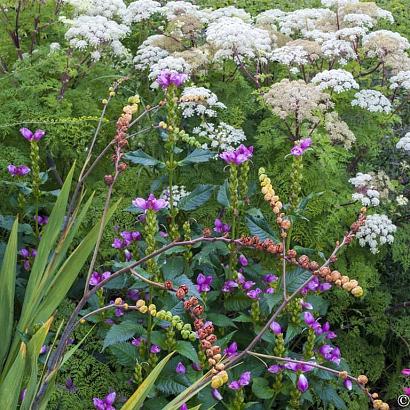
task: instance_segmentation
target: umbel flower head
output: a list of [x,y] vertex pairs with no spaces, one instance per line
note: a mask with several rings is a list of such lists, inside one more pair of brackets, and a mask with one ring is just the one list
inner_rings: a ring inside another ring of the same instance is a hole
[[146,212],[149,209],[155,211],[153,212],[157,212],[167,206],[167,202],[163,199],[156,199],[154,195],[150,194],[148,198],[146,200],[142,198],[137,198],[132,201],[132,204],[137,207]]
[[222,158],[226,163],[231,164],[239,165],[247,161],[252,157],[253,153],[253,145],[248,148],[242,144],[235,150],[231,151],[227,151],[220,154],[220,158]]
[[184,73],[180,73],[170,70],[164,70],[162,71],[161,71],[156,80],[159,86],[163,89],[167,89],[169,86],[174,85],[177,87],[181,86],[188,78],[188,75]]
[[29,141],[38,141],[42,139],[45,135],[46,133],[44,130],[38,129],[33,133],[30,129],[26,128],[22,128],[21,127],[20,132],[25,139]]

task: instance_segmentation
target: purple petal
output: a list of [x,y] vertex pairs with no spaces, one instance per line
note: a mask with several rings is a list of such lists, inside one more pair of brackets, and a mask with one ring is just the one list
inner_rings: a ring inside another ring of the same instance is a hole
[[270,326],[271,330],[276,334],[281,334],[282,332],[282,330],[280,324],[274,321],[273,321]]
[[212,389],[212,392],[211,393],[213,398],[218,401],[222,400],[223,398],[219,391],[216,389]]
[[348,390],[350,390],[348,391],[352,390],[353,384],[352,386],[352,381],[349,379],[345,379],[343,383],[344,387]]
[[302,374],[300,374],[297,383],[297,387],[299,391],[303,393],[307,391],[309,387],[308,381],[306,377]]
[[27,128],[22,128],[21,127],[20,132],[25,139],[31,141],[33,137],[33,135],[32,131]]
[[105,400],[104,400],[106,404],[112,405],[114,402],[116,398],[116,392],[112,392],[108,394],[105,398]]

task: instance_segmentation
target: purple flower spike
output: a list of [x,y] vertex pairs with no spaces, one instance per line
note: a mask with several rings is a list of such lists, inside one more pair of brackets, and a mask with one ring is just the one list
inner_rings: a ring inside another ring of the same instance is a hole
[[344,387],[348,390],[350,390],[348,391],[352,390],[353,384],[352,386],[352,381],[349,379],[345,379],[343,383]]
[[224,353],[227,357],[231,357],[236,355],[237,353],[237,344],[236,342],[232,342],[224,351]]
[[204,274],[200,273],[197,278],[197,286],[198,292],[202,293],[203,292],[208,292],[211,290],[211,286],[213,279],[212,275],[206,276]]
[[103,280],[107,279],[111,276],[111,272],[107,271],[101,274],[95,271],[96,272],[93,272],[90,278],[89,284],[92,286],[95,286],[102,282]]
[[186,372],[186,368],[182,362],[179,362],[177,365],[175,370],[177,374],[185,374]]
[[304,312],[304,319],[305,323],[309,326],[311,326],[316,322],[314,316],[309,312]]
[[274,321],[273,321],[270,326],[270,327],[273,332],[273,333],[277,335],[282,333],[282,330],[280,324]]
[[34,133],[30,130],[27,128],[22,128],[21,127],[20,132],[25,139],[29,141],[38,141],[42,139],[46,133],[46,132],[40,129],[36,130]]
[[303,151],[300,146],[294,146],[291,150],[291,152],[290,150],[291,155],[296,156],[301,156],[303,153]]
[[231,151],[226,151],[220,154],[220,158],[224,160],[226,163],[231,164],[239,165],[247,161],[252,157],[254,148],[251,146],[248,148],[242,144],[235,150]]
[[131,344],[137,347],[138,347],[142,344],[143,340],[142,337],[136,337],[138,338],[133,338],[133,341],[132,339]]
[[238,284],[233,280],[229,280],[225,282],[222,288],[222,292],[227,293],[231,292],[236,288],[238,288]]
[[211,393],[213,398],[218,401],[222,400],[223,398],[219,391],[216,389],[212,389],[212,392]]
[[245,386],[249,385],[249,384],[251,380],[251,372],[249,371],[242,373],[239,379],[237,380],[235,380],[228,384],[228,387],[233,390],[238,390]]
[[167,202],[163,199],[156,199],[154,195],[150,194],[146,201],[144,198],[137,198],[132,201],[132,204],[137,207],[146,212],[146,211],[150,209],[154,211],[155,212],[157,212],[167,206]]
[[152,354],[156,354],[160,353],[161,349],[158,345],[152,344],[150,350],[150,351]]
[[218,233],[222,233],[224,234],[229,232],[230,231],[230,227],[228,224],[224,224],[221,219],[217,218],[214,222],[214,231]]
[[306,377],[302,374],[300,374],[297,383],[297,387],[299,391],[303,393],[307,391],[309,387],[308,381]]
[[240,264],[244,267],[248,265],[248,261],[246,257],[242,254],[241,254],[238,259]]
[[104,399],[94,398],[93,399],[93,404],[96,410],[115,410],[115,408],[113,405],[114,401],[115,403],[116,396],[116,392],[112,392],[107,395],[106,395]]
[[312,141],[311,138],[307,138],[305,139],[301,139],[298,144],[293,147],[290,152],[292,156],[300,156],[312,145]]
[[174,71],[168,70],[162,70],[156,80],[159,86],[163,89],[167,89],[169,86],[174,85],[177,87],[181,86],[188,78],[188,75],[184,73],[179,73]]

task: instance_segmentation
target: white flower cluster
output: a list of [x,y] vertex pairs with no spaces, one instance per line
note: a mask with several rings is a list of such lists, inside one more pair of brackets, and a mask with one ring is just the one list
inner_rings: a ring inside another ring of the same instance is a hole
[[400,71],[394,76],[389,79],[390,83],[391,83],[390,88],[394,90],[398,88],[402,88],[402,89],[410,91],[410,71]]
[[[179,203],[182,199],[190,194],[190,192],[186,190],[186,187],[182,185],[178,186],[179,185],[173,185],[172,188],[172,200],[173,204],[177,209]],[[162,191],[160,198],[164,199],[167,203],[167,207],[169,207],[170,193],[170,191],[169,186]]]
[[296,65],[308,64],[308,52],[301,46],[284,46],[273,50],[271,55],[270,60],[279,62],[279,63],[287,65],[298,64]]
[[167,56],[151,66],[149,76],[148,74],[149,79],[153,81],[151,85],[152,88],[158,88],[158,84],[155,81],[159,75],[163,70],[168,70],[172,72],[179,73],[184,73],[188,75],[191,73],[191,67],[183,58],[179,58],[171,56]]
[[244,58],[248,58],[252,59],[263,58],[267,56],[271,53],[271,39],[267,31],[253,26],[236,17],[222,17],[209,25],[206,31],[206,39],[209,44],[217,50],[214,56],[214,60],[218,60]]
[[348,5],[355,4],[359,3],[359,0],[321,0],[321,4],[326,7],[330,7],[328,8],[335,7],[337,8],[342,7]]
[[76,10],[78,14],[84,14],[90,16],[101,16],[105,17],[109,19],[116,18],[122,19],[126,12],[126,7],[125,3],[121,0],[66,0],[66,3],[71,4]]
[[360,13],[353,13],[349,14],[346,14],[343,18],[343,22],[350,26],[364,28],[364,29],[371,28],[373,27],[374,23],[374,21],[372,17],[366,14]]
[[354,178],[349,179],[350,183],[355,186],[357,192],[352,195],[352,199],[357,201],[361,201],[364,206],[378,206],[380,203],[380,195],[379,191],[374,188],[371,184],[372,180],[372,176],[368,174],[364,174],[359,172]]
[[69,42],[71,47],[82,50],[88,48],[88,47],[96,49],[102,46],[107,45],[111,46],[112,50],[115,55],[123,55],[126,51],[120,41],[123,38],[129,33],[129,29],[126,25],[118,23],[103,16],[88,16],[84,15],[78,17],[73,20],[66,20],[67,23],[71,25],[65,36]]
[[354,134],[350,129],[347,123],[341,120],[337,112],[333,111],[325,114],[325,128],[329,135],[330,139],[333,143],[342,143],[345,149],[349,150],[355,142],[356,138]]
[[378,248],[379,246],[387,243],[391,244],[394,240],[393,234],[395,233],[397,228],[387,216],[383,214],[376,214],[372,215],[368,215],[366,218],[365,224],[361,226],[359,230],[355,236],[359,239],[359,243],[363,248],[366,244],[370,247],[370,251],[374,254],[378,253],[379,249]]
[[399,33],[386,30],[379,30],[371,33],[367,35],[363,38],[363,45],[364,49],[369,57],[377,57],[383,59],[390,54],[399,54],[403,53],[410,48],[410,44],[408,40],[404,37],[402,37]]
[[260,27],[265,28],[264,27],[272,29],[276,31],[278,30],[278,24],[281,18],[285,16],[287,14],[281,10],[277,9],[271,9],[266,11],[265,11],[256,16],[256,25]]
[[210,90],[206,88],[202,87],[186,87],[183,91],[180,100],[180,106],[182,110],[182,114],[185,118],[189,118],[196,115],[199,116],[216,117],[217,113],[216,109],[225,109],[226,107],[224,104],[218,101],[218,97]]
[[147,20],[153,15],[162,11],[161,5],[159,2],[151,0],[138,0],[129,4],[124,15],[124,20],[125,24],[138,23],[142,21]]
[[235,17],[240,19],[246,22],[250,22],[253,20],[252,19],[251,15],[244,10],[243,9],[239,9],[233,6],[227,6],[229,7],[225,7],[214,10],[209,14],[209,20],[214,22],[221,18],[226,17]]
[[171,21],[177,19],[181,16],[186,15],[192,16],[205,21],[207,18],[208,13],[201,10],[198,6],[186,1],[181,0],[179,1],[167,1],[165,5],[162,8],[162,12],[167,19]]
[[242,129],[237,129],[223,122],[222,122],[216,126],[211,123],[202,123],[200,126],[193,129],[193,134],[206,139],[207,141],[202,146],[203,149],[220,152],[225,151],[231,151],[247,139]]
[[396,201],[399,206],[406,206],[408,203],[408,198],[402,195],[398,195],[396,198]]
[[404,137],[402,137],[396,145],[397,150],[398,149],[401,149],[407,152],[410,152],[410,132],[407,132]]
[[358,106],[371,112],[387,113],[391,113],[391,104],[389,100],[380,92],[375,90],[362,90],[355,94],[355,98],[352,100],[351,105],[354,106]]
[[143,70],[147,69],[169,55],[168,51],[167,51],[162,48],[157,46],[151,45],[152,38],[150,37],[141,44],[138,49],[136,55],[133,60],[136,70]]
[[353,60],[357,58],[356,52],[354,50],[350,41],[335,39],[337,38],[331,38],[331,39],[323,41],[322,46],[322,51],[324,55],[330,59],[338,60],[341,65],[346,65],[348,61]]
[[354,79],[353,75],[349,72],[345,70],[341,69],[335,69],[333,70],[327,70],[319,73],[315,76],[311,80],[313,84],[317,85],[320,90],[328,89],[329,88],[338,93],[352,89],[358,89],[359,85]]
[[49,50],[50,54],[55,53],[59,51],[60,51],[61,47],[60,43],[56,42],[51,42],[49,46]]

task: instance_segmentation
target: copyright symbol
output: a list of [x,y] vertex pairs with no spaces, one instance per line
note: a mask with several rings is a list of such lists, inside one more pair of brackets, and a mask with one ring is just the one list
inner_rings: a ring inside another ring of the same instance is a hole
[[410,397],[406,395],[400,395],[397,400],[398,405],[401,407],[405,407],[409,405],[410,403]]

